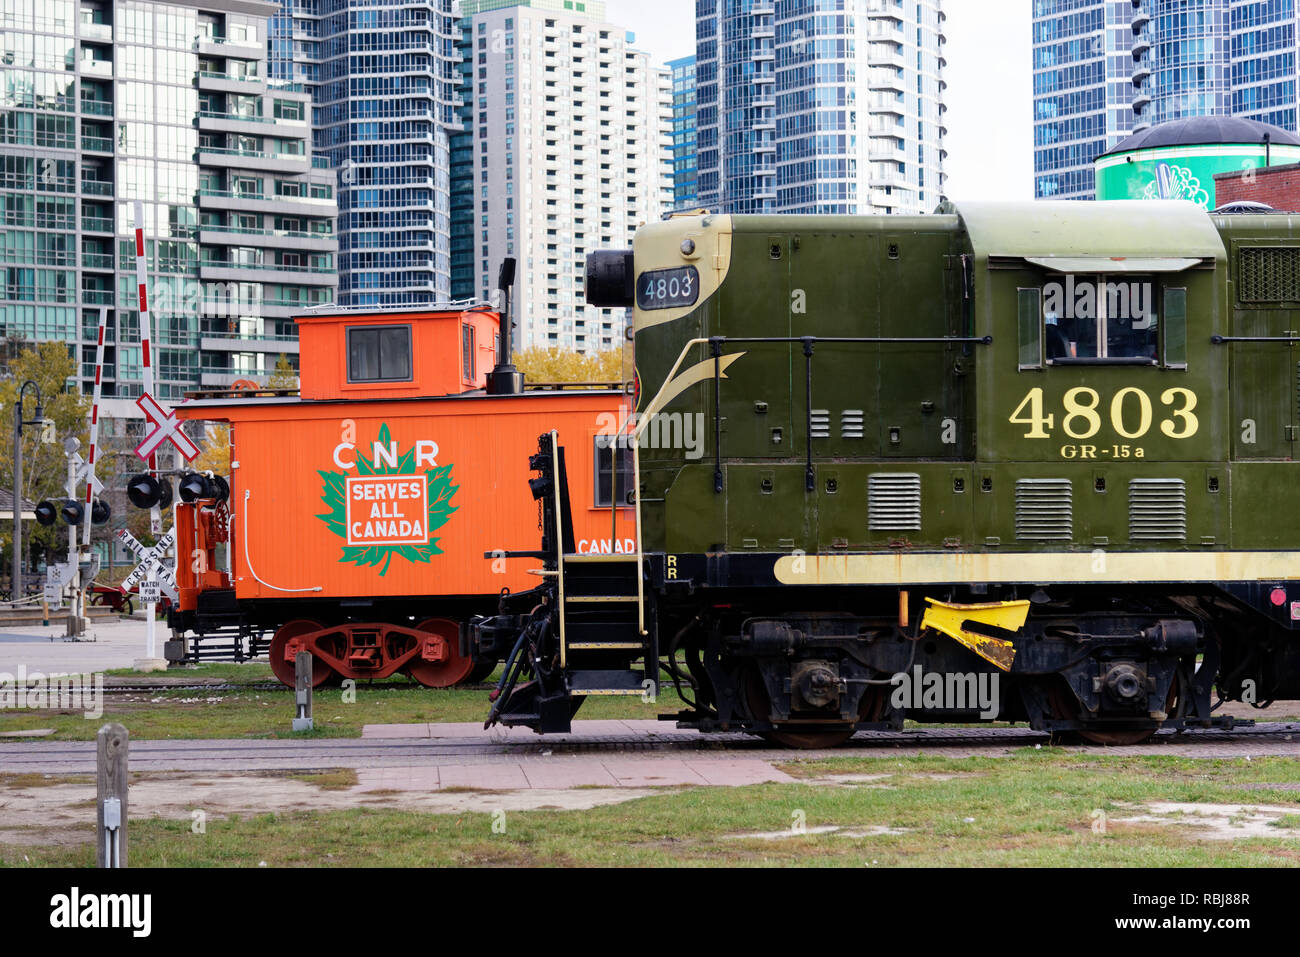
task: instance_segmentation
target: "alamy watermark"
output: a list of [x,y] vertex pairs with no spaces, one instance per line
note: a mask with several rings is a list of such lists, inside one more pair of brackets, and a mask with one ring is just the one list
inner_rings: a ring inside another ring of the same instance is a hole
[[892,676],[891,683],[894,687],[890,701],[896,710],[977,710],[983,720],[994,720],[1000,712],[1000,674],[995,672],[964,673],[954,672],[924,672],[922,665],[916,665],[911,672],[899,672]]
[[88,674],[44,674],[34,671],[29,673],[24,665],[18,665],[17,675],[0,671],[0,710],[80,710],[88,721],[103,717],[103,677],[102,673]]
[[1105,318],[1129,321],[1135,330],[1150,329],[1156,318],[1154,286],[1151,282],[1125,281],[1101,281],[1089,278],[1078,279],[1067,274],[1062,281],[1047,282],[1043,288],[1043,307],[1046,314],[1067,320]]
[[630,448],[635,444],[638,448],[684,450],[686,460],[699,460],[704,454],[705,423],[703,413],[632,413],[624,422],[617,413],[608,412],[597,415],[598,432],[596,439],[598,448],[605,449],[615,445],[620,448]]

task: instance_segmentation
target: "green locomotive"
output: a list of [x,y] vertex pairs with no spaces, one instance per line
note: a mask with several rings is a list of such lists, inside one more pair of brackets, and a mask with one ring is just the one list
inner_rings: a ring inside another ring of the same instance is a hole
[[638,694],[671,680],[688,706],[676,718],[702,730],[747,730],[795,747],[838,744],[858,729],[901,727],[902,720],[1004,720],[1116,744],[1142,740],[1159,728],[1230,726],[1218,704],[1300,696],[1300,475],[1294,462],[1300,429],[1300,224],[1283,215],[1214,217],[1186,202],[1067,203],[963,204],[926,217],[680,216],[640,229],[632,251],[593,253],[587,265],[587,301],[635,310],[636,414],[612,441],[632,447],[629,495],[639,554],[573,555],[562,447],[543,436],[531,485],[544,507],[544,583],[471,628],[478,655],[509,658],[489,720],[562,731],[587,694]]

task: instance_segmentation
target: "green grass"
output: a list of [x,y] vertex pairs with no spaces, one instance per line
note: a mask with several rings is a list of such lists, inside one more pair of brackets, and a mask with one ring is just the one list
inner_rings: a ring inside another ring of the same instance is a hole
[[[1084,756],[1047,749],[1022,751],[1008,757],[959,759],[907,757],[789,763],[786,767],[805,777],[864,770],[894,775],[872,787],[831,786],[806,782],[727,788],[691,788],[585,811],[539,810],[506,814],[505,833],[493,833],[492,794],[481,795],[482,812],[439,814],[383,809],[271,814],[208,820],[206,835],[192,834],[189,819],[131,821],[132,866],[366,866],[473,865],[622,866],[1068,866],[1217,867],[1294,866],[1300,862],[1300,831],[1279,826],[1277,837],[1234,840],[1198,840],[1180,826],[1128,825],[1115,821],[1131,812],[1122,805],[1157,801],[1300,805],[1296,790],[1246,786],[1300,781],[1300,763],[1290,759],[1202,760],[1158,757]],[[94,848],[0,844],[0,864],[90,866]],[[904,833],[862,837],[807,834],[764,840],[738,835],[789,830],[798,811],[808,826],[897,827]],[[1094,833],[1091,822],[1098,808],[1111,818],[1106,833]]]
[[[295,712],[294,690],[278,685],[273,689],[253,687],[275,681],[267,664],[208,664],[167,671],[167,678],[218,679],[236,687],[229,689],[165,689],[105,697],[103,716],[87,720],[80,711],[36,710],[0,710],[0,732],[53,727],[55,735],[37,740],[93,740],[99,727],[112,720],[124,724],[136,739],[275,737],[359,737],[365,724],[440,722],[483,722],[491,709],[486,687],[459,689],[426,689],[401,676],[385,681],[356,683],[354,703],[344,703],[344,689],[330,685],[315,690],[313,700],[314,731],[296,735],[289,729]],[[587,700],[580,713],[583,718],[653,718],[661,712],[675,712],[682,707],[671,685],[664,685],[657,704],[642,703],[639,697],[597,697]],[[108,675],[118,678],[157,677],[116,670]]]

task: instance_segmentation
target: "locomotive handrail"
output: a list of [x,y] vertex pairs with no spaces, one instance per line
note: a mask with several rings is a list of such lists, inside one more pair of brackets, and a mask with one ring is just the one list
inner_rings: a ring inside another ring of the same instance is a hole
[[1211,337],[1211,343],[1215,345],[1234,342],[1273,342],[1294,344],[1300,342],[1300,335],[1273,337],[1235,336],[1222,336],[1216,335]]

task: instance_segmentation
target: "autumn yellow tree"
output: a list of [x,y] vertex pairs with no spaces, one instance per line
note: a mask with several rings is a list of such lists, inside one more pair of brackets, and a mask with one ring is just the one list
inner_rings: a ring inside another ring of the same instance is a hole
[[196,471],[203,472],[209,471],[229,479],[231,460],[230,426],[225,423],[207,423],[200,453],[189,465]]
[[274,390],[297,390],[299,386],[299,378],[286,354],[281,353],[278,358],[273,372],[268,381],[267,388]]
[[616,348],[587,354],[550,347],[534,346],[514,352],[513,362],[529,382],[576,383],[586,382],[597,383],[612,383],[624,381],[627,377],[624,371],[624,350]]

